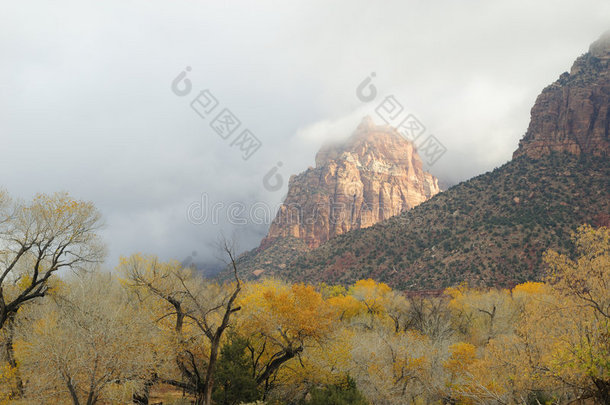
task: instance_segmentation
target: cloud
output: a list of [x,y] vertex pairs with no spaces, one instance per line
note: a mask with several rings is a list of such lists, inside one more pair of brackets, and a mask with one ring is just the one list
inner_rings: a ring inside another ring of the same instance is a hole
[[[38,192],[69,191],[76,197],[94,201],[106,217],[105,235],[110,251],[107,266],[114,266],[119,255],[140,251],[156,253],[162,257],[182,259],[196,250],[201,261],[213,260],[216,235],[238,233],[242,249],[255,247],[266,231],[265,224],[235,225],[228,220],[195,225],[186,219],[186,208],[205,193],[213,203],[277,206],[286,192],[288,177],[312,165],[318,148],[327,141],[348,136],[363,116],[373,110],[375,102],[364,103],[355,97],[356,86],[373,71],[380,97],[393,93],[447,148],[447,153],[428,170],[448,183],[455,183],[508,161],[527,126],[529,111],[539,91],[559,76],[609,26],[610,6],[606,1],[474,1],[456,2],[392,1],[379,4],[361,0],[329,2],[206,2],[149,0],[89,2],[63,0],[51,3],[40,1],[3,3],[0,7],[0,53],[0,133],[2,185],[14,195],[27,198]],[[190,97],[179,98],[170,91],[171,81],[187,66],[193,67],[190,76],[195,91],[207,89],[263,142],[260,150],[245,162],[235,146],[219,137],[210,127],[211,117],[202,120],[190,107]],[[276,166],[284,184],[277,192],[265,189],[261,178]]]

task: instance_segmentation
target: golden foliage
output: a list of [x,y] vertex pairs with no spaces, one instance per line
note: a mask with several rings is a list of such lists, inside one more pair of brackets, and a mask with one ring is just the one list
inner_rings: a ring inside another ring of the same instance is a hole
[[[0,403],[9,401],[22,374],[27,399],[59,403],[69,397],[64,376],[69,374],[80,385],[105,370],[103,382],[95,391],[107,401],[125,401],[154,376],[179,383],[200,372],[211,362],[214,330],[225,318],[221,310],[237,285],[242,288],[230,316],[229,331],[246,339],[246,356],[251,362],[253,376],[271,403],[305,398],[312,388],[344,382],[349,374],[370,403],[393,404],[453,403],[470,404],[563,403],[586,399],[600,404],[607,400],[603,390],[610,386],[610,233],[607,228],[582,227],[574,235],[576,258],[550,251],[544,256],[551,274],[542,282],[529,281],[508,289],[480,289],[461,285],[447,289],[443,297],[415,299],[372,279],[360,280],[350,287],[285,283],[274,279],[241,284],[219,284],[205,280],[176,262],[160,262],[156,257],[137,254],[121,260],[117,269],[120,279],[109,275],[107,297],[70,279],[47,283],[49,295],[39,305],[22,307],[13,325],[17,332],[13,341],[3,334],[3,339],[13,343],[18,362],[0,366]],[[63,219],[89,206],[60,196],[37,196],[29,209]],[[8,296],[32,284],[33,274],[23,270],[4,289]],[[225,343],[225,338],[217,338],[216,347]],[[91,358],[98,362],[93,371]]]

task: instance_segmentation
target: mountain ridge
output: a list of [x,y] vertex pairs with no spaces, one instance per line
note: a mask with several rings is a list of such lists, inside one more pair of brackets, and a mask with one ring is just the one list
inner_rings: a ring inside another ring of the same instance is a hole
[[422,162],[413,143],[402,137],[394,128],[384,125],[375,125],[367,115],[349,138],[343,142],[323,146],[315,157],[316,166],[290,178],[287,195],[270,227],[268,234],[260,244],[263,250],[279,238],[292,237],[303,240],[309,248],[316,248],[335,236],[357,229],[365,228],[412,208],[439,192],[438,179],[424,171]]
[[610,170],[607,159],[610,143],[608,139],[610,124],[610,31],[591,45],[588,52],[576,59],[571,70],[543,90],[532,107],[530,124],[511,160],[500,167],[454,186],[410,210],[363,229],[355,229],[330,239],[313,250],[290,238],[285,238],[270,250],[259,250],[244,256],[240,263],[242,276],[251,278],[252,274],[284,278],[293,281],[319,282],[349,284],[361,278],[373,278],[404,290],[420,290],[441,288],[466,281],[474,285],[489,286],[504,286],[523,281],[540,279],[543,274],[542,254],[549,249],[566,250],[570,233],[583,223],[607,225],[610,217]]

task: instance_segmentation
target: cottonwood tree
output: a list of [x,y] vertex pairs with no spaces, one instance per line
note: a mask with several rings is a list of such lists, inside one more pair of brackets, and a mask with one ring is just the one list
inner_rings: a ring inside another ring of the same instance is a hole
[[30,203],[14,202],[4,193],[0,192],[0,330],[13,318],[19,308],[27,302],[43,296],[48,292],[50,278],[62,268],[75,269],[82,265],[100,261],[103,257],[104,249],[96,232],[101,226],[101,216],[92,203],[74,200],[66,194],[38,195]]
[[36,305],[28,306],[25,316],[29,321],[17,328],[16,355],[20,364],[20,370],[25,378],[25,398],[36,403],[71,403],[75,405],[92,405],[100,403],[124,403],[131,398],[133,392],[140,390],[153,365],[152,353],[148,347],[153,331],[148,323],[138,315],[138,308],[111,274],[84,274],[64,283],[45,300]]
[[454,333],[452,322],[451,312],[447,306],[447,300],[442,297],[429,297],[413,296],[409,298],[408,314],[405,317],[403,330],[415,330],[438,342],[449,339]]
[[12,373],[15,381],[12,396],[19,396],[22,390],[22,385],[13,351],[14,322],[18,310],[24,305],[47,294],[53,280],[53,275],[62,269],[74,269],[100,261],[104,255],[104,248],[96,232],[101,227],[101,216],[92,203],[74,200],[66,194],[38,195],[30,202],[14,201],[0,189],[0,339],[0,367],[7,368],[6,373]]
[[[608,316],[610,304],[610,233],[607,228],[594,229],[583,225],[574,236],[577,255],[576,259],[551,251],[544,256],[551,271],[546,284],[529,282],[515,287],[512,292],[502,291],[503,299],[488,300],[498,291],[465,291],[463,295],[452,293],[463,309],[472,308],[475,321],[465,336],[469,342],[483,344],[475,351],[474,346],[464,342],[453,346],[450,360],[445,365],[451,372],[450,391],[453,399],[470,401],[483,404],[528,403],[545,402],[544,398],[553,399],[554,403],[592,402],[601,404],[610,403],[610,365],[608,361],[610,350],[610,320]],[[507,317],[510,327],[497,328],[506,322],[494,323],[493,334],[489,333],[488,312],[482,317],[486,322],[476,322],[476,313],[481,308],[488,310],[502,301],[502,306],[515,308],[520,317]],[[484,332],[490,339],[480,339],[480,332]]]
[[344,335],[342,345],[348,348],[351,355],[347,367],[342,370],[353,377],[359,388],[372,403],[397,404],[425,402],[434,402],[440,398],[434,378],[438,379],[442,360],[441,353],[445,348],[450,326],[450,317],[444,301],[439,299],[413,298],[408,300],[402,293],[392,290],[388,285],[368,279],[359,281],[345,291],[338,291],[328,299],[329,305],[338,311],[343,326],[348,328],[352,332]]
[[[426,336],[422,335],[415,331],[400,332],[396,333],[390,328],[383,328],[379,327],[372,330],[364,329],[354,335],[351,342],[352,350],[352,365],[350,369],[350,374],[355,380],[359,389],[372,403],[387,404],[424,403],[434,359],[434,347]],[[435,401],[426,401],[430,403]]]
[[158,375],[154,376],[155,380],[180,388],[194,396],[196,405],[211,405],[216,365],[224,333],[231,324],[232,315],[241,309],[235,304],[242,287],[239,279],[233,251],[226,242],[223,247],[231,262],[235,281],[230,284],[220,285],[206,281],[190,269],[186,269],[176,262],[163,263],[153,256],[134,255],[120,260],[119,271],[125,276],[125,283],[140,296],[142,303],[148,307],[156,323],[165,330],[169,344],[173,348],[172,361],[178,369],[177,375],[170,366],[160,370]]
[[551,250],[544,258],[550,269],[549,283],[557,300],[561,305],[554,308],[547,322],[533,322],[539,326],[561,325],[561,330],[552,349],[553,362],[549,364],[550,372],[562,377],[563,381],[579,389],[578,398],[583,399],[590,396],[601,403],[610,403],[610,229],[605,227],[595,228],[585,225],[579,228],[573,237],[578,257],[574,259]]
[[267,280],[260,283],[247,284],[247,290],[239,301],[244,310],[240,313],[237,331],[248,340],[248,348],[257,383],[262,386],[265,397],[273,387],[278,377],[278,372],[292,361],[297,360],[303,365],[301,356],[310,349],[324,344],[333,330],[333,322],[337,320],[336,312],[327,303],[322,296],[313,286],[301,284],[288,285],[277,280]]
[[494,289],[484,290],[461,286],[454,288],[448,288],[445,293],[452,298],[448,305],[453,314],[454,328],[459,332],[469,337],[470,342],[478,346],[484,345],[497,336],[512,332],[516,324],[519,314],[510,295],[510,291]]

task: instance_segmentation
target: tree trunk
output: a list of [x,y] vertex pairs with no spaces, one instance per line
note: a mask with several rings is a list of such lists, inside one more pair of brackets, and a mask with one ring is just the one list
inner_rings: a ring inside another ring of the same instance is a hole
[[97,401],[97,394],[94,393],[94,391],[91,391],[88,396],[86,405],[95,405]]
[[284,363],[289,360],[293,358],[299,353],[303,351],[303,347],[299,347],[295,349],[286,349],[284,353],[280,356],[276,358],[270,363],[266,366],[263,372],[258,377],[256,380],[259,385],[270,377],[272,373],[280,367]]
[[74,387],[72,384],[70,379],[69,378],[66,382],[67,386],[71,396],[73,403],[73,405],[80,405],[80,400],[79,402],[78,396]]
[[596,395],[602,404],[610,404],[610,381],[597,378],[593,380],[598,392]]
[[7,362],[11,368],[15,369],[15,386],[11,388],[11,398],[21,398],[23,395],[23,384],[15,357],[13,344],[14,332],[14,322],[15,314],[12,313],[8,315],[6,323],[5,322],[6,338],[0,356],[0,360],[3,360]]
[[237,275],[237,269],[235,261],[231,251],[227,248],[226,250],[229,255],[234,270],[234,274],[236,282],[236,286],[225,307],[224,315],[221,323],[216,330],[210,337],[211,344],[208,365],[203,387],[203,405],[212,405],[212,392],[214,381],[215,366],[217,361],[221,338],[224,332],[229,325],[230,316],[235,312],[240,310],[241,307],[232,307],[241,289],[240,281]]
[[219,328],[211,345],[208,366],[204,382],[203,389],[203,394],[204,402],[201,404],[208,405],[212,405],[212,392],[214,381],[214,372],[215,366],[217,359],[220,342],[220,338],[224,329]]
[[153,377],[145,382],[143,392],[139,393],[134,393],[132,397],[132,400],[133,404],[142,405],[147,405],[149,404],[149,400],[150,390],[156,379],[156,377]]

